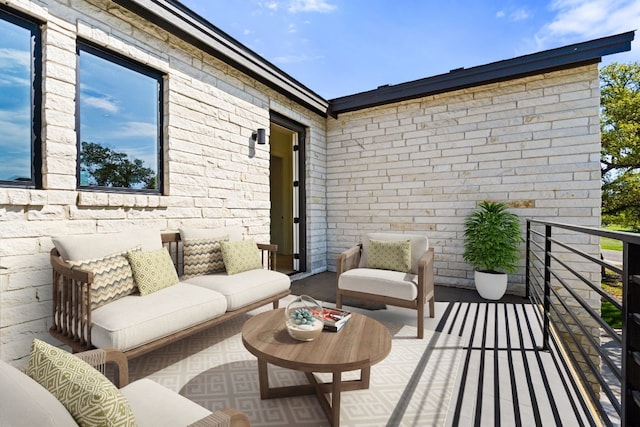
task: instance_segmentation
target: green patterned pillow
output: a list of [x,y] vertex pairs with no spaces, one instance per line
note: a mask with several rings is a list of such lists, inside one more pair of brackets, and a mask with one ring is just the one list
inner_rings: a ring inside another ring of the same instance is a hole
[[369,240],[369,252],[367,256],[367,268],[391,270],[403,272],[411,272],[411,240],[395,241]]
[[[136,292],[136,284],[133,277],[132,269],[126,256],[128,252],[122,252],[95,259],[76,261],[69,261],[70,267],[93,272],[94,278],[91,288],[91,308],[94,309],[125,296]],[[141,247],[136,247],[130,251],[139,251]]]
[[156,250],[127,252],[127,257],[130,263],[136,283],[142,296],[150,294],[163,288],[177,284],[179,281],[175,267],[171,257],[166,248]]
[[134,415],[126,398],[108,379],[92,366],[69,353],[34,338],[31,348],[28,366],[28,375],[46,389],[62,403],[80,427],[107,426],[136,426]]
[[189,239],[184,241],[183,248],[184,269],[183,274],[183,279],[197,276],[217,273],[225,270],[225,266],[221,249],[221,241],[228,241],[228,235],[213,239]]
[[256,242],[253,240],[242,240],[240,241],[235,241],[221,242],[222,254],[226,271],[228,275],[239,273],[245,271],[263,268]]

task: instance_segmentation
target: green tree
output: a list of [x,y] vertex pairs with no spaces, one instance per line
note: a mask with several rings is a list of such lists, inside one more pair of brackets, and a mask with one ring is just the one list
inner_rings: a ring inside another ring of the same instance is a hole
[[640,229],[640,62],[626,64],[614,63],[602,68],[600,73],[601,91],[601,113],[600,122],[602,143],[601,154],[602,200],[603,221],[631,227],[636,230]]
[[132,159],[131,161],[126,153],[117,152],[109,148],[96,143],[88,142],[82,142],[81,163],[81,173],[86,174],[89,180],[89,184],[106,187],[141,188],[152,189],[157,188],[157,176],[153,169],[145,167],[143,161],[139,159]]

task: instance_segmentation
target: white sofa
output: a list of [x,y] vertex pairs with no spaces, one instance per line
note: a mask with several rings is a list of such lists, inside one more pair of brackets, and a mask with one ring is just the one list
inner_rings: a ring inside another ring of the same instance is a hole
[[[256,244],[256,258],[260,249],[262,255],[257,268],[232,274],[225,271],[180,279],[177,283],[146,295],[135,293],[119,295],[120,290],[114,288],[96,297],[96,277],[107,277],[111,286],[119,280],[119,270],[104,260],[116,254],[126,254],[133,249],[146,253],[167,249],[171,257],[176,276],[189,266],[184,264],[184,249],[187,242],[203,240],[222,240],[226,242],[252,242],[243,238],[243,230],[240,226],[214,229],[183,229],[178,232],[162,232],[158,230],[146,229],[122,233],[60,236],[52,239],[55,246],[50,255],[53,272],[53,325],[50,329],[51,334],[77,352],[93,348],[112,348],[121,351],[130,359],[174,341],[218,324],[232,317],[270,303],[276,308],[280,299],[289,294],[291,281],[288,276],[275,270],[275,245]],[[101,260],[100,269],[87,260]],[[119,267],[127,267],[126,262],[120,262]],[[161,279],[174,273],[168,271]]]

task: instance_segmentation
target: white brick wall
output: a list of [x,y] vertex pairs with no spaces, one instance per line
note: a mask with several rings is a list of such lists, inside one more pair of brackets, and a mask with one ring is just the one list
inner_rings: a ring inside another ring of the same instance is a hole
[[[328,257],[329,269],[335,270],[335,259],[340,252],[358,241],[363,233],[376,230],[418,232],[427,234],[436,253],[435,267],[436,283],[458,286],[472,286],[473,270],[462,259],[464,217],[483,199],[507,202],[522,219],[530,218],[598,227],[600,223],[599,138],[599,86],[597,65],[592,65],[488,85],[345,114],[327,122],[327,177]],[[510,277],[510,292],[523,292],[524,268],[519,273]],[[597,244],[591,243],[583,248],[597,254]]]
[[[309,126],[307,178],[308,186],[309,267],[316,271],[326,270],[326,226],[324,190],[325,120],[199,50],[192,47],[109,1],[99,0],[69,2],[50,0],[9,0],[2,2],[47,23],[43,28],[43,190],[0,188],[0,265],[7,268],[0,271],[0,360],[16,361],[26,356],[34,336],[55,343],[48,335],[51,312],[51,273],[48,254],[52,246],[51,237],[56,235],[130,230],[142,226],[174,231],[183,226],[213,227],[232,224],[244,226],[248,234],[260,241],[269,241],[269,145],[257,147],[254,155],[248,151],[251,133],[258,128],[269,128],[269,109]],[[76,192],[76,121],[75,117],[76,77],[76,41],[78,36],[166,73],[165,100],[165,196]]]

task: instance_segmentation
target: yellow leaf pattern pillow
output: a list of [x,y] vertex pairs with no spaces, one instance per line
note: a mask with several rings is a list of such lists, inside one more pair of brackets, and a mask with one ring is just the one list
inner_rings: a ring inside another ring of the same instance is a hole
[[222,254],[226,271],[228,275],[239,273],[245,271],[263,268],[256,242],[253,240],[242,240],[240,241],[225,241],[221,242]]
[[34,338],[31,349],[27,374],[45,388],[61,402],[80,426],[85,427],[103,426],[107,427],[132,426],[136,425],[134,416],[126,397],[103,375],[89,364],[67,352]]
[[128,252],[127,257],[130,263],[136,283],[142,296],[155,292],[161,289],[178,283],[179,281],[175,267],[171,257],[166,248],[156,250]]
[[369,252],[367,256],[367,268],[391,270],[403,272],[411,272],[411,240],[395,241],[373,240],[369,240]]

